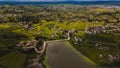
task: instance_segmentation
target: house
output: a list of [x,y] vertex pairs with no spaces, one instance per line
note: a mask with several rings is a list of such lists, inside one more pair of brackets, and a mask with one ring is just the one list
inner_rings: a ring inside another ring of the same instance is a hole
[[91,34],[104,33],[109,33],[113,31],[119,30],[120,28],[118,26],[112,25],[110,26],[98,26],[88,27],[85,31],[86,34]]
[[120,56],[112,56],[110,53],[108,56],[108,60],[111,62],[120,62]]

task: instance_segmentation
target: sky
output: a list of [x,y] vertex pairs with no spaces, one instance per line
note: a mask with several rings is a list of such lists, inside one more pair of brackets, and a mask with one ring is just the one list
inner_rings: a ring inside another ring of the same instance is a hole
[[1,1],[29,1],[27,2],[32,1],[36,1],[34,2],[39,1],[41,1],[39,2],[44,1],[120,1],[120,0],[0,0]]

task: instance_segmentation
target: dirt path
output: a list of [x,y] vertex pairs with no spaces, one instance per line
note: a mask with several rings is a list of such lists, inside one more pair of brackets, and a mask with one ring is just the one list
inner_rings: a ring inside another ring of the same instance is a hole
[[58,41],[56,42],[48,42],[47,45],[48,45],[46,49],[47,50],[46,53],[46,58],[45,62],[47,63],[47,67],[48,66],[51,68],[95,68],[95,66],[93,64],[89,63],[86,61],[85,60],[82,55],[82,54],[77,52],[72,48],[69,46],[68,45],[66,42],[67,41]]

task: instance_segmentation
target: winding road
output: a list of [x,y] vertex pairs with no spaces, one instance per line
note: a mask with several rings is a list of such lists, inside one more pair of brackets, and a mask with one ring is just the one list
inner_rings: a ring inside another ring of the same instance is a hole
[[45,63],[46,66],[52,68],[97,68],[94,66],[96,65],[89,62],[86,61],[82,54],[78,52],[73,48],[71,46],[69,42],[65,41],[54,41],[50,42],[47,42],[46,52]]

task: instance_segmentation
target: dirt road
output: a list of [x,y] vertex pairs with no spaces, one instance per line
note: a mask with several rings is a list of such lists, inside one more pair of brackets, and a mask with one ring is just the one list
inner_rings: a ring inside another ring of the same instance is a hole
[[56,42],[52,41],[54,42],[48,42],[47,45],[46,51],[47,49],[46,54],[46,59],[45,57],[46,61],[45,59],[46,66],[49,66],[51,68],[96,68],[95,65],[90,63],[86,61],[85,60],[82,55],[82,54],[77,52],[72,48],[70,48],[72,47],[68,45],[66,41],[58,41]]

